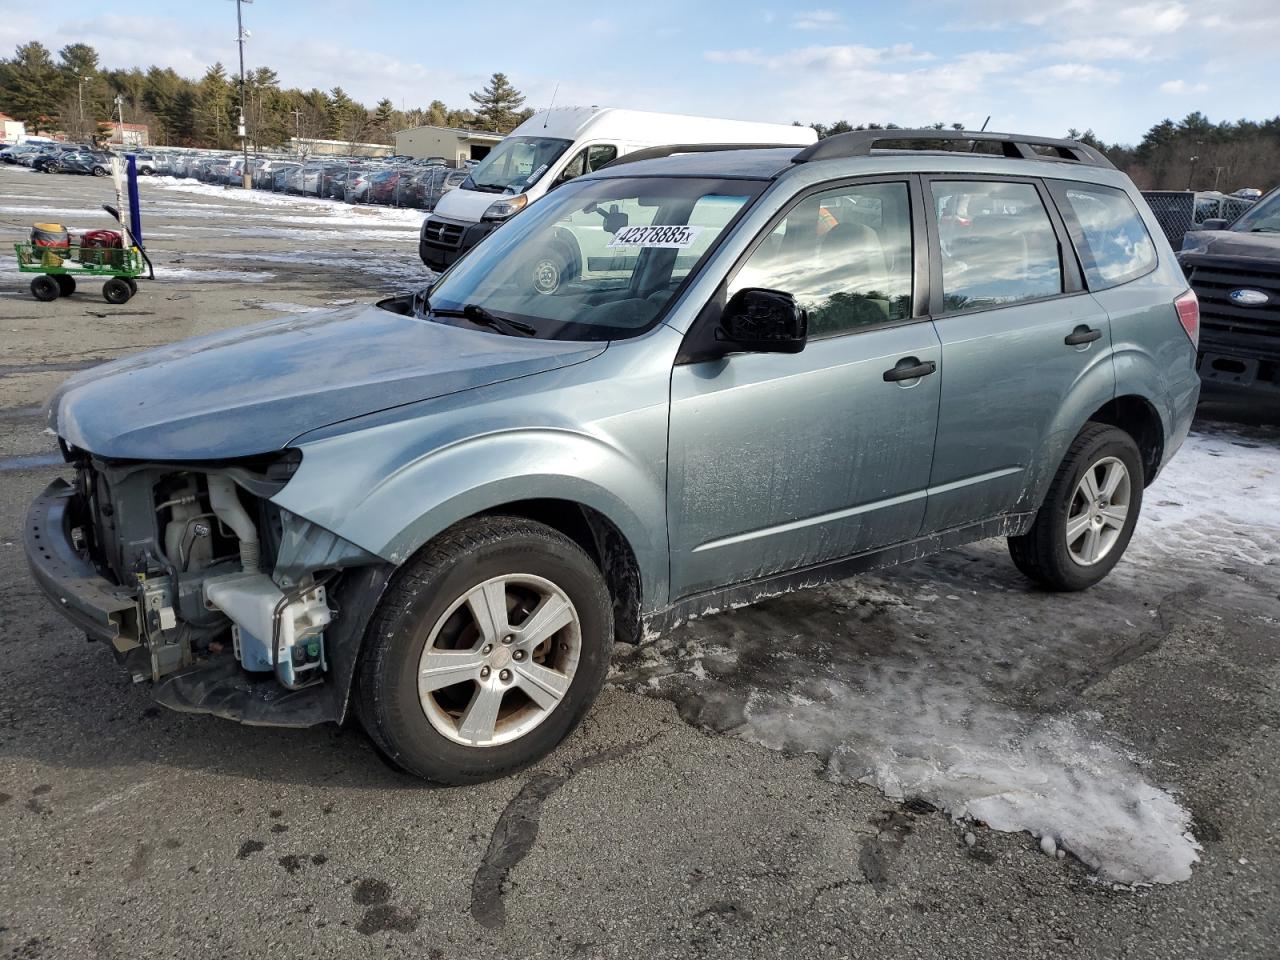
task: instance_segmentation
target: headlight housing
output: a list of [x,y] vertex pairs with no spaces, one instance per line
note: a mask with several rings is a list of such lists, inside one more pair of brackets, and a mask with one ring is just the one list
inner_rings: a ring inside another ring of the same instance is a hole
[[496,201],[487,208],[482,217],[483,221],[500,221],[508,219],[526,207],[529,201],[527,195],[521,194]]

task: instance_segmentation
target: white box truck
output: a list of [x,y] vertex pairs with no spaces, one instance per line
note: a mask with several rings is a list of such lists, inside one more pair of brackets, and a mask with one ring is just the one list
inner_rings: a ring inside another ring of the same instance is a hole
[[812,127],[741,121],[611,108],[567,107],[539,112],[519,126],[481,161],[460,186],[443,195],[422,226],[419,248],[422,261],[432,270],[444,270],[506,220],[559,185],[633,151],[659,145],[736,143],[806,146],[818,139]]

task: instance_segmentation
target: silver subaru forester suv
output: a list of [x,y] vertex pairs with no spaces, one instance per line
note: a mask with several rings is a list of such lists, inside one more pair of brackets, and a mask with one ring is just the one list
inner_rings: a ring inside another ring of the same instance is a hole
[[357,716],[391,762],[431,780],[462,784],[509,773],[545,755],[576,726],[603,685],[615,637],[630,642],[689,616],[991,537],[1007,537],[1015,566],[1050,590],[1084,590],[1119,562],[1138,520],[1144,490],[1185,439],[1197,399],[1197,304],[1162,233],[1133,184],[1086,144],[984,132],[879,131],[834,136],[807,148],[668,147],[640,151],[558,189],[506,224],[421,294],[219,333],[107,364],[70,379],[51,401],[50,419],[74,479],[55,481],[30,508],[24,543],[36,581],[74,624],[109,645],[164,706],[257,724],[303,726]]

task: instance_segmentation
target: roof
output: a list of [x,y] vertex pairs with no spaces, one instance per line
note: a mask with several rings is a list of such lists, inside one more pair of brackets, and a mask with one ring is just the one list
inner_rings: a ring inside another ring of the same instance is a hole
[[594,177],[651,176],[657,175],[686,177],[693,176],[746,179],[771,179],[792,166],[792,160],[802,148],[790,147],[743,149],[681,154],[605,167],[589,176]]
[[425,124],[403,129],[396,132],[397,136],[419,130],[431,130],[456,135],[461,139],[478,138],[489,139],[496,142],[502,140],[505,135],[499,133],[463,128],[452,128]]

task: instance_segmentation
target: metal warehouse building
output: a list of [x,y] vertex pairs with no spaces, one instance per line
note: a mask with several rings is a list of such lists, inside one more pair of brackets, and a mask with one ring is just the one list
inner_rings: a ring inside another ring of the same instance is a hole
[[482,160],[492,147],[502,140],[503,136],[495,133],[424,125],[403,130],[395,133],[395,154],[417,158],[442,157],[453,165],[461,167],[466,160]]

